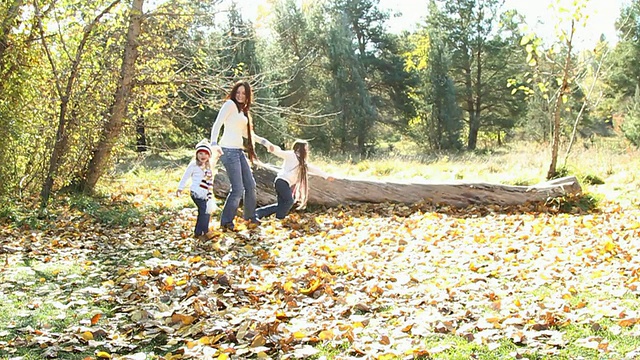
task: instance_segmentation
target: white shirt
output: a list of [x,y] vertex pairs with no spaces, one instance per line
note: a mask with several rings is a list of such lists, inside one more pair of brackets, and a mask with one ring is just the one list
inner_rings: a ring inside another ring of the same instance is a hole
[[191,182],[190,191],[194,193],[197,198],[206,199],[209,191],[209,186],[212,186],[212,181],[205,179],[205,170],[196,164],[196,161],[192,161],[188,166],[183,176],[178,185],[178,190],[182,191],[185,187],[188,179],[191,178]]
[[[299,174],[299,162],[294,150],[283,150],[279,147],[275,145],[275,150],[271,153],[285,160],[284,161],[281,170],[277,173],[276,179],[281,179],[286,181],[291,186],[296,185],[300,181]],[[311,164],[307,163],[307,169],[309,174],[321,176],[326,179],[330,175]]]
[[[222,106],[212,127],[211,134],[211,142],[213,146],[217,145],[228,148],[243,149],[243,138],[248,138],[247,126],[248,120],[242,111],[239,111],[235,102],[229,99]],[[271,144],[267,139],[258,136],[252,131],[252,141],[260,143],[265,146],[270,146]],[[219,144],[217,140],[221,129],[224,124],[224,129]]]

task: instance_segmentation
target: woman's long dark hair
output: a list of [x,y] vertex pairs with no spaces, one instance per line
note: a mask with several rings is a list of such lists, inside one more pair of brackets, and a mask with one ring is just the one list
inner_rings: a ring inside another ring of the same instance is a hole
[[[252,136],[252,128],[253,130],[252,118],[249,112],[250,107],[252,103],[253,95],[252,90],[250,84],[246,81],[237,81],[234,85],[231,91],[227,97],[227,100],[230,99],[235,103],[238,109],[238,112],[243,112],[248,119],[247,126],[248,139],[247,150],[249,157],[250,161],[253,163],[258,160],[256,155],[253,141]],[[236,97],[238,90],[243,85],[245,92],[245,100],[243,104],[237,102]]]
[[298,170],[299,182],[295,189],[294,197],[299,203],[297,210],[303,209],[306,207],[308,196],[308,169],[307,165],[308,149],[308,142],[301,140],[296,140],[293,145],[292,148],[298,160]]

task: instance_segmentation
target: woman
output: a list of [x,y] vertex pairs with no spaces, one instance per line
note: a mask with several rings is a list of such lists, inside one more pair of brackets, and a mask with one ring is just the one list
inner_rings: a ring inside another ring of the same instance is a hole
[[[252,163],[257,160],[254,145],[256,141],[272,150],[273,145],[268,140],[256,135],[253,131],[252,121],[249,112],[252,101],[252,91],[249,83],[240,81],[235,84],[218,114],[211,131],[211,138],[212,150],[218,153],[227,173],[231,186],[222,211],[220,222],[221,228],[225,229],[234,230],[234,225],[233,221],[241,199],[243,199],[244,209],[243,218],[254,223],[259,223],[256,217],[256,185],[250,166],[244,153],[243,137],[247,139],[247,153]],[[218,136],[224,124],[224,129],[218,144]]]

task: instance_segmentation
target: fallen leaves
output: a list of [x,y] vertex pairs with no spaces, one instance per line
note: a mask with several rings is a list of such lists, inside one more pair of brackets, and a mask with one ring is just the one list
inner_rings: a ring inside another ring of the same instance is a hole
[[[505,338],[521,347],[552,356],[569,344],[562,329],[571,324],[584,324],[593,331],[629,331],[638,324],[640,316],[627,295],[639,296],[640,275],[638,210],[569,214],[522,209],[506,212],[499,209],[424,209],[404,206],[368,205],[316,213],[293,214],[282,222],[266,222],[257,229],[242,228],[238,233],[218,233],[213,242],[198,245],[184,234],[193,226],[192,211],[177,212],[171,221],[152,227],[109,228],[91,222],[59,219],[56,227],[44,232],[1,228],[2,247],[33,250],[8,254],[0,285],[4,293],[29,294],[30,301],[14,316],[26,316],[50,306],[65,316],[68,326],[53,331],[46,328],[0,328],[0,351],[22,347],[44,349],[41,355],[53,357],[69,352],[91,351],[95,358],[136,359],[151,351],[168,359],[195,358],[303,358],[319,354],[318,345],[340,349],[347,356],[381,359],[427,356],[450,351],[450,345],[425,347],[424,337],[455,335],[472,343],[495,350]],[[575,339],[578,346],[598,352],[615,353],[617,345],[598,335]],[[22,263],[21,256],[28,254],[31,263]]]

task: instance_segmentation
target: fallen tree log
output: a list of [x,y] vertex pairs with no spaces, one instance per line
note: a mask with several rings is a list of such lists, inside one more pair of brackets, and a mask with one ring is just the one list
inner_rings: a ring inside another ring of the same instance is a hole
[[[479,182],[465,182],[459,181],[443,183],[429,182],[420,183],[392,182],[346,178],[337,178],[331,182],[317,176],[309,176],[310,190],[308,204],[331,206],[343,204],[374,203],[393,203],[416,204],[425,202],[463,207],[471,205],[517,205],[529,202],[542,201],[567,195],[579,195],[582,190],[576,176],[569,176],[530,186],[517,186]],[[263,165],[253,169],[257,187],[257,201],[259,206],[277,202],[273,184],[278,168],[271,165]],[[214,180],[214,193],[216,197],[224,199],[229,191],[230,185],[225,170],[220,168]]]

